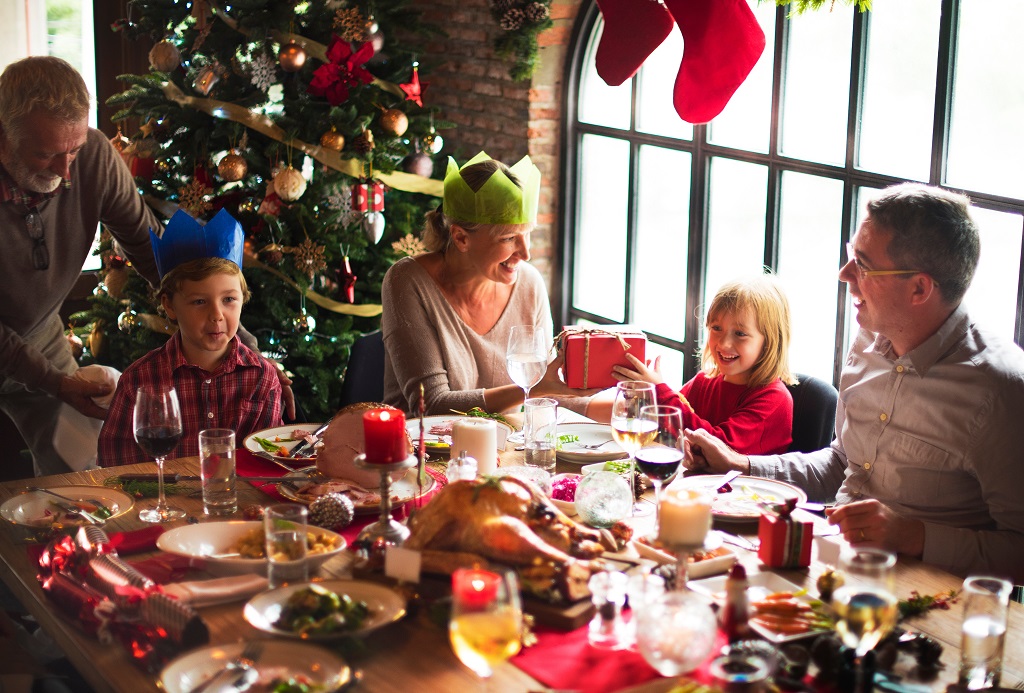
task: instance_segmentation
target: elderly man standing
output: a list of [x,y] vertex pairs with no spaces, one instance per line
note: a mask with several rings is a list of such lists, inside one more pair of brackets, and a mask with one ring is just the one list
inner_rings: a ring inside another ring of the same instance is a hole
[[837,505],[829,519],[851,543],[881,546],[961,574],[987,572],[1024,580],[1024,472],[1019,463],[1024,445],[1024,352],[1014,344],[997,338],[976,325],[961,302],[978,264],[980,240],[965,196],[921,185],[903,184],[886,189],[867,205],[867,216],[848,246],[848,261],[838,276],[848,283],[861,328],[849,352],[841,377],[836,423],[837,438],[830,447],[813,453],[757,457],[740,455],[699,430],[687,436],[693,454],[688,465],[716,470],[738,469],[750,474],[791,482],[821,501],[835,496]]
[[31,57],[9,64],[0,76],[0,227],[4,248],[0,260],[0,408],[12,418],[32,451],[36,475],[64,472],[68,468],[53,448],[52,436],[62,401],[87,415],[102,418],[104,413],[90,398],[107,393],[107,386],[71,378],[77,368],[64,335],[58,311],[80,274],[100,221],[109,229],[137,269],[152,285],[159,281],[149,239],[149,228],[163,228],[142,200],[123,160],[103,134],[87,125],[90,96],[82,77],[65,61],[52,57]]

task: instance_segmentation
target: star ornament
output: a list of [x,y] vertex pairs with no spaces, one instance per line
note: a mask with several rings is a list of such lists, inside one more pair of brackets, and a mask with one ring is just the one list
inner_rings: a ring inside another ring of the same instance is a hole
[[374,80],[373,75],[361,66],[374,55],[373,44],[366,42],[353,52],[350,45],[335,35],[326,55],[329,62],[319,67],[315,70],[307,92],[313,96],[325,97],[332,106],[340,105],[348,99],[350,88],[361,83],[368,84]]
[[428,82],[421,83],[419,78],[418,69],[418,64],[414,64],[410,82],[399,85],[406,96],[406,100],[412,101],[422,108],[423,106],[422,96],[429,84]]

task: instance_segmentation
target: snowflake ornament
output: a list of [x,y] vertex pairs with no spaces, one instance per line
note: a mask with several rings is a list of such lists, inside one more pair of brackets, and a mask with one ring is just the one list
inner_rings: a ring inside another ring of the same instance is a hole
[[271,86],[275,83],[276,72],[274,63],[268,55],[262,53],[252,59],[250,79],[252,84],[258,89],[262,91],[268,91]]
[[350,186],[339,186],[330,191],[326,197],[326,202],[329,207],[338,211],[340,222],[344,225],[350,225],[355,223],[361,219],[362,214],[352,209],[352,194]]
[[427,249],[422,240],[410,233],[405,235],[401,240],[392,243],[392,248],[397,252],[409,256],[415,256],[427,252]]
[[212,209],[212,204],[205,198],[209,195],[214,191],[202,182],[196,179],[192,179],[186,186],[179,189],[179,207],[195,218],[200,217]]
[[318,271],[326,270],[325,251],[325,246],[315,244],[312,240],[307,237],[301,244],[288,250],[295,255],[294,262],[296,269],[305,273],[311,280]]

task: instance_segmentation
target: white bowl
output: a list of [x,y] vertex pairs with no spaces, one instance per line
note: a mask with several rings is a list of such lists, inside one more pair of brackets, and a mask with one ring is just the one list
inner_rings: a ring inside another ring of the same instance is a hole
[[[266,572],[266,558],[215,557],[234,552],[236,543],[246,534],[255,529],[262,529],[263,523],[259,521],[220,521],[181,526],[163,533],[157,540],[157,547],[165,552],[197,559],[203,563],[196,564],[214,575],[233,575]],[[325,553],[307,555],[307,564],[310,572],[317,570],[328,560],[341,553],[346,548],[346,541],[341,535],[322,528],[310,526],[310,531],[316,531],[336,538],[337,548]]]
[[[577,514],[574,501],[566,501],[553,498],[550,499],[554,505],[567,515],[571,517]],[[561,473],[552,477],[551,481],[552,485],[560,479],[570,477],[582,478],[582,474],[566,473]]]

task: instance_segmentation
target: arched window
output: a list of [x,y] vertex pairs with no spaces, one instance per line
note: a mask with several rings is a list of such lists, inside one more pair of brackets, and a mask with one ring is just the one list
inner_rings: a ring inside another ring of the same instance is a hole
[[856,327],[845,286],[836,275],[846,259],[844,244],[856,230],[865,194],[907,179],[967,192],[982,233],[982,258],[967,300],[974,318],[1021,344],[1022,250],[1024,224],[1024,81],[1019,72],[1024,50],[1015,33],[1024,20],[1024,5],[1016,0],[907,0],[876,3],[863,15],[846,4],[793,17],[769,3],[748,0],[768,40],[764,55],[723,112],[708,125],[692,126],[681,121],[672,108],[672,86],[685,47],[677,28],[628,83],[611,88],[595,73],[594,56],[602,30],[601,14],[592,0],[581,8],[566,81],[565,222],[563,313],[566,322],[633,323],[649,333],[652,353],[661,353],[667,381],[678,384],[695,373],[702,336],[702,305],[724,281],[771,267],[786,287],[793,311],[792,368],[837,382],[849,339]]

